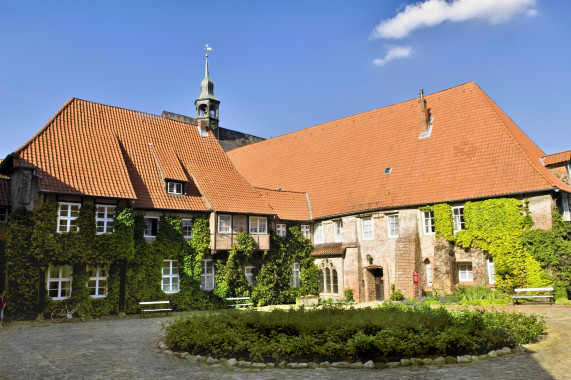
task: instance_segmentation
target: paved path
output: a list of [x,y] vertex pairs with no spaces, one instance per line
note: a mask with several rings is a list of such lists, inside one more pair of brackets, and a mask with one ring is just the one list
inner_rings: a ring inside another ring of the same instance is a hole
[[96,320],[83,323],[74,321],[55,324],[48,322],[21,322],[7,323],[0,332],[0,379],[7,379],[235,379],[432,379],[571,379],[571,308],[553,307],[524,307],[517,310],[547,315],[550,329],[557,331],[544,342],[533,346],[537,351],[520,355],[512,355],[470,364],[458,364],[441,367],[412,367],[378,370],[321,369],[276,369],[258,370],[229,367],[214,367],[160,354],[156,346],[162,334],[161,324],[171,318],[135,318]]

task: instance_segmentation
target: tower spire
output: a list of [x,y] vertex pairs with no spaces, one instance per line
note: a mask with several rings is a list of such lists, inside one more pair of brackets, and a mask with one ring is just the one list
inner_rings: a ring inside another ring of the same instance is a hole
[[[216,137],[218,138],[218,129],[219,115],[218,113],[220,101],[214,94],[214,85],[209,74],[209,66],[208,53],[206,53],[205,68],[205,74],[201,84],[201,91],[199,97],[195,100],[196,112],[196,118],[198,122],[204,120],[208,128],[212,130]],[[207,43],[205,50],[209,51],[212,49]]]

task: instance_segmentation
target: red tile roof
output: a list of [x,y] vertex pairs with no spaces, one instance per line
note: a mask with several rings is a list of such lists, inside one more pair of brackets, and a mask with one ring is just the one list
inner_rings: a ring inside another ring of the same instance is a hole
[[271,206],[277,216],[282,220],[299,221],[306,221],[311,219],[308,201],[308,198],[305,193],[275,190],[259,188],[255,188],[256,191],[261,194],[263,199]]
[[[240,172],[253,186],[274,189],[280,188],[309,194],[313,219],[368,210],[455,201],[548,189],[556,187],[571,193],[571,187],[562,182],[545,168],[539,159],[545,155],[474,82],[425,96],[427,106],[434,119],[430,138],[419,139],[419,104],[417,99],[347,117],[229,151],[229,157]],[[390,174],[384,174],[386,168],[393,168]]]
[[548,166],[551,165],[559,164],[565,162],[570,162],[571,160],[571,150],[567,151],[566,151],[553,154],[549,155],[543,157],[544,165]]
[[0,178],[0,206],[5,206],[9,205],[9,180],[5,178]]
[[[15,153],[14,165],[38,168],[41,190],[59,193],[75,193],[93,196],[136,199],[134,207],[182,210],[210,210],[244,213],[273,214],[272,209],[262,198],[238,173],[212,134],[207,137],[200,137],[196,126],[152,115],[71,98],[41,131]],[[185,195],[166,194],[164,179],[171,179],[187,182]]]

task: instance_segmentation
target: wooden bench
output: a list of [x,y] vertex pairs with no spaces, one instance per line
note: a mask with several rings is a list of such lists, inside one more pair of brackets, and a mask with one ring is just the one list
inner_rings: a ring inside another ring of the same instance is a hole
[[[172,308],[170,308],[170,301],[147,301],[145,302],[139,302],[139,305],[142,307],[140,316],[141,315],[142,316],[147,313],[154,312],[165,312],[167,313],[172,312]],[[160,307],[164,305],[165,307]]]
[[[227,303],[230,301],[235,301],[233,302],[239,301],[243,301],[250,300],[250,297],[236,297],[232,298],[226,298]],[[230,304],[229,302],[228,306],[236,308],[244,306],[252,306],[255,304],[251,303],[234,303]]]
[[516,305],[519,299],[533,299],[537,298],[539,299],[544,298],[549,299],[550,303],[554,302],[554,294],[548,295],[533,295],[527,294],[521,295],[519,294],[530,292],[549,292],[554,293],[554,287],[548,287],[546,288],[522,288],[514,289],[516,295],[512,296],[512,300]]

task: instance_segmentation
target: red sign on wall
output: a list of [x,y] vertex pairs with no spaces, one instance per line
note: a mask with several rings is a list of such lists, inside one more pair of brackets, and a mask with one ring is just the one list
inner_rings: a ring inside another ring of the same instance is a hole
[[415,284],[419,284],[419,277],[417,272],[416,269],[413,273],[413,283]]

